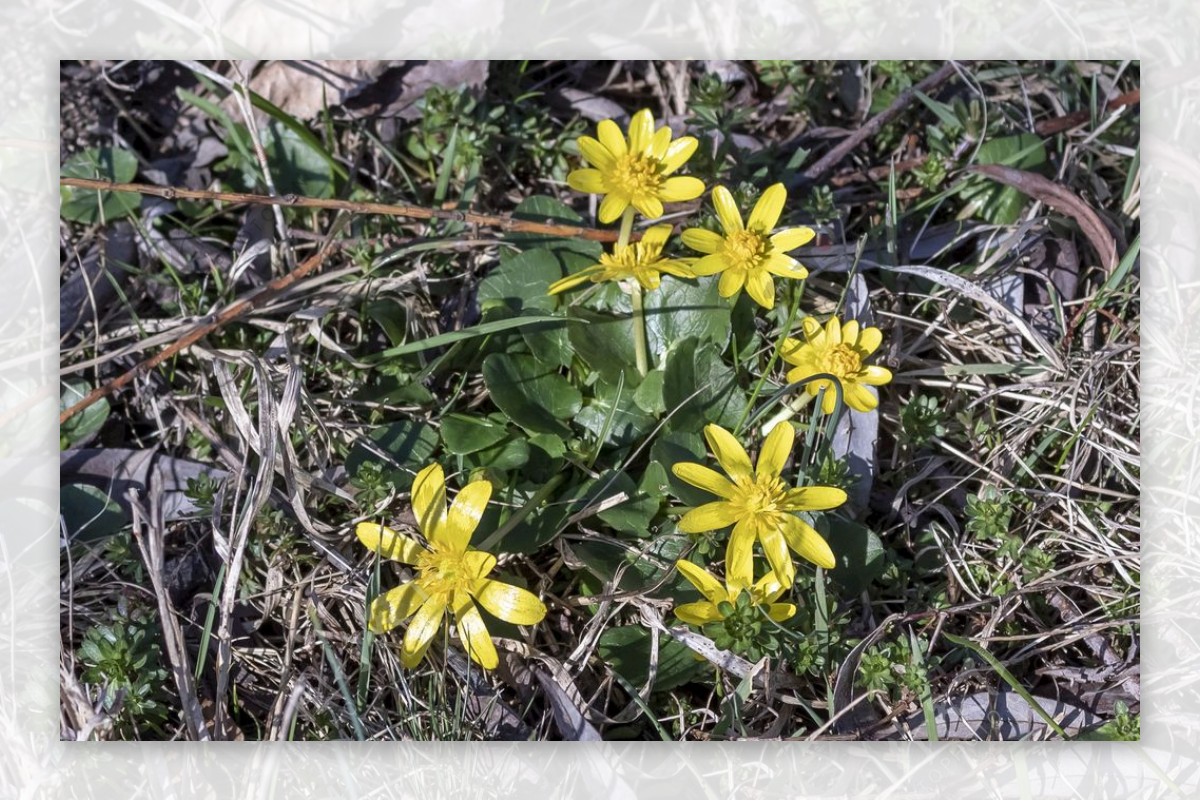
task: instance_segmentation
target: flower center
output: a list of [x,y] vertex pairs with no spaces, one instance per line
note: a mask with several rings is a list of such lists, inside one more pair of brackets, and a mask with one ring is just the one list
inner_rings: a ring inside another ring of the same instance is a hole
[[450,552],[428,551],[421,554],[418,558],[416,566],[418,585],[431,595],[437,595],[454,591],[469,591],[474,583],[474,578],[463,555]]
[[732,233],[725,238],[722,254],[734,269],[751,270],[758,266],[766,256],[768,249],[767,244],[763,237],[754,231],[744,230]]
[[734,495],[730,499],[730,503],[737,507],[743,515],[754,516],[772,516],[782,510],[781,505],[786,499],[786,489],[781,478],[769,476],[748,476],[736,479]]
[[601,253],[600,262],[606,269],[601,280],[613,280],[629,277],[639,277],[648,272],[658,272],[652,267],[660,260],[661,246],[654,244],[646,245],[642,241],[618,249],[613,254]]
[[820,360],[819,366],[823,372],[827,372],[842,378],[850,377],[858,374],[862,369],[862,358],[854,348],[844,343],[840,343],[828,349]]
[[610,188],[615,191],[631,197],[648,194],[655,195],[660,187],[659,161],[639,154],[628,153],[618,158],[607,177]]

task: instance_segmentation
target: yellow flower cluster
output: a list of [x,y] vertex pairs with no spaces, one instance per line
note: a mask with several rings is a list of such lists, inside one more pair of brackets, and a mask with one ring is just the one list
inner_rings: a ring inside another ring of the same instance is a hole
[[[640,241],[630,242],[635,212],[653,220],[663,216],[664,204],[694,200],[706,190],[699,178],[676,175],[699,146],[694,136],[675,139],[667,126],[656,129],[649,110],[634,113],[626,136],[611,119],[600,122],[595,136],[578,139],[579,151],[590,166],[570,172],[567,180],[572,189],[602,196],[598,216],[602,224],[622,220],[618,242],[598,262],[550,284],[551,296],[588,283],[623,282],[632,296],[639,372],[646,374],[645,335],[640,293],[657,290],[664,274],[682,278],[719,275],[718,294],[729,299],[744,290],[761,308],[773,309],[776,297],[774,278],[804,280],[809,272],[789,254],[814,239],[814,230],[801,226],[776,231],[787,197],[782,183],[767,187],[744,219],[730,190],[718,185],[710,193],[721,233],[696,227],[681,231],[682,243],[701,256],[686,259],[665,255],[673,226],[664,223],[648,228]],[[796,439],[793,425],[778,421],[766,435],[754,462],[732,433],[712,423],[703,434],[721,473],[699,463],[679,462],[671,468],[678,478],[713,495],[715,499],[685,512],[677,526],[688,534],[731,529],[725,551],[724,583],[702,567],[682,559],[675,564],[705,599],[677,607],[679,620],[698,626],[724,621],[739,608],[757,607],[771,620],[783,621],[796,613],[796,605],[778,600],[796,581],[792,553],[824,569],[837,565],[828,543],[799,513],[835,509],[848,499],[844,490],[827,486],[791,487],[782,476]],[[357,525],[358,540],[380,555],[412,567],[414,578],[373,599],[367,625],[382,634],[408,620],[401,650],[401,664],[411,668],[421,661],[449,611],[469,657],[487,670],[497,667],[498,655],[478,607],[513,625],[535,625],[546,616],[546,606],[531,592],[488,577],[498,561],[494,555],[468,547],[491,494],[491,483],[476,480],[463,488],[448,507],[442,467],[433,463],[418,473],[411,493],[422,541],[371,522]],[[871,387],[889,383],[891,371],[865,362],[882,344],[880,329],[832,317],[823,326],[810,316],[802,320],[803,341],[785,336],[777,352],[789,366],[787,381],[803,384],[809,396],[821,396],[823,412],[834,413],[839,394],[850,408],[866,412],[879,404]],[[756,580],[754,576],[754,544],[759,543],[769,568]]]

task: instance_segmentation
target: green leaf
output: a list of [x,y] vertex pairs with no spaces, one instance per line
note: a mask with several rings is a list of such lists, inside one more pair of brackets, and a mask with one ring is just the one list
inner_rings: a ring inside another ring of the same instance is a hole
[[596,516],[618,532],[641,538],[648,536],[650,522],[657,513],[661,505],[658,498],[650,497],[639,489],[632,479],[625,472],[609,471],[587,483],[586,505],[600,503],[623,494],[626,499],[599,512]]
[[[138,215],[141,199],[137,193],[102,191],[72,187],[60,187],[60,213],[63,218],[77,222],[90,224]],[[61,168],[61,176],[66,177],[94,179],[126,184],[133,180],[137,171],[137,161],[135,156],[128,150],[106,147],[89,148],[68,158]]]
[[596,397],[588,400],[575,418],[575,422],[598,439],[608,424],[607,435],[602,447],[624,447],[632,444],[651,430],[656,422],[654,418],[640,409],[634,401],[634,393],[627,385],[618,397],[616,384],[598,383],[596,387]]
[[[633,685],[639,689],[649,681],[652,645],[651,633],[640,626],[620,626],[609,629],[602,634],[597,645],[597,652],[601,659]],[[706,662],[696,659],[691,650],[680,642],[660,634],[658,645],[658,659],[653,688],[655,692],[665,692],[680,686],[703,674],[706,669]]]
[[333,197],[335,193],[335,178],[331,166],[320,149],[314,148],[312,144],[299,136],[292,130],[272,120],[268,125],[262,137],[263,146],[277,191],[281,194],[296,194],[312,197],[324,198]]
[[374,429],[369,432],[365,441],[356,442],[347,457],[345,467],[349,475],[355,475],[361,465],[367,462],[379,462],[384,469],[384,476],[401,491],[409,489],[417,472],[429,464],[439,441],[437,430],[422,421],[404,420],[399,422]]
[[855,595],[865,590],[873,580],[881,575],[886,565],[886,556],[882,541],[876,533],[860,523],[834,517],[827,518],[829,533],[827,538],[838,565],[828,574],[843,587],[848,595]]
[[530,310],[549,312],[556,308],[558,300],[547,293],[549,285],[563,277],[563,267],[555,253],[545,249],[533,249],[500,261],[479,284],[478,299],[482,310],[494,306],[501,306],[516,314]]
[[507,437],[509,433],[506,424],[486,417],[450,413],[441,418],[441,435],[447,451],[456,455],[466,455],[489,448]]
[[648,465],[638,486],[639,491],[648,497],[657,499],[661,502],[667,495],[670,489],[670,478],[668,470],[659,462],[653,460]]
[[566,446],[562,439],[552,434],[540,433],[530,437],[529,442],[542,450],[548,455],[555,458],[562,458],[566,453]]
[[667,357],[664,373],[663,400],[668,413],[678,409],[670,418],[670,427],[677,431],[700,431],[706,424],[715,423],[731,430],[736,425],[746,402],[745,394],[738,384],[736,373],[722,361],[719,348],[711,344],[699,345],[695,339],[690,337],[677,344]]
[[[971,179],[962,193],[963,200],[971,200],[984,220],[997,225],[1011,225],[1017,221],[1028,199],[1016,189],[976,177]],[[1045,147],[1040,137],[1033,134],[1025,133],[988,140],[980,146],[975,160],[980,164],[1001,164],[1023,170],[1030,170],[1044,164],[1047,158]]]
[[530,457],[530,451],[528,443],[525,437],[517,435],[495,445],[472,453],[464,457],[464,465],[469,469],[483,468],[502,471],[513,470],[523,467],[528,461]]
[[93,486],[81,484],[69,484],[60,488],[60,512],[68,540],[89,542],[114,535],[130,523],[122,508],[105,492]]
[[568,308],[568,316],[572,321],[568,330],[568,336],[575,351],[591,369],[595,370],[605,382],[616,383],[621,373],[625,374],[627,381],[637,376],[635,350],[632,334],[631,321],[627,315],[623,316],[595,311],[578,306]]
[[491,354],[483,362],[482,371],[485,383],[494,402],[513,422],[532,432],[556,434],[562,437],[570,437],[570,428],[561,421],[575,415],[581,408],[582,396],[564,377],[542,365],[533,357],[521,355]]
[[675,476],[671,470],[673,465],[680,462],[706,463],[706,447],[701,435],[695,431],[685,431],[681,430],[668,432],[656,438],[650,449],[650,459],[664,466],[672,495],[686,505],[695,506],[715,500],[714,496],[706,491],[688,484]]
[[391,298],[380,298],[366,304],[364,310],[366,314],[380,326],[393,346],[399,346],[406,340],[409,318],[406,306]]
[[648,413],[657,416],[665,412],[665,405],[663,399],[663,387],[664,371],[656,368],[649,371],[634,391],[633,399],[639,408]]
[[440,334],[384,351],[369,360],[380,361],[421,351],[453,344],[460,341],[532,325],[545,324],[564,325],[562,318],[548,315],[500,319],[483,323],[469,328]]
[[[548,196],[532,196],[521,202],[513,212],[513,219],[535,222],[575,226],[582,226],[583,219],[572,209],[556,199]],[[599,242],[575,238],[566,238],[526,233],[508,233],[504,238],[523,250],[530,250],[534,248],[544,248],[573,251],[585,256],[594,264],[604,250]]]
[[692,336],[700,343],[711,343],[718,346],[718,351],[723,351],[729,339],[731,326],[731,303],[719,296],[717,276],[689,280],[666,277],[657,290],[647,293],[645,299],[645,316],[649,349],[660,360],[676,342]]
[[[63,423],[60,428],[60,444],[65,448],[80,442],[97,433],[106,421],[110,411],[110,407],[107,399],[101,398]],[[62,382],[62,392],[60,398],[60,413],[79,402],[91,391],[92,387],[84,381],[73,380]]]

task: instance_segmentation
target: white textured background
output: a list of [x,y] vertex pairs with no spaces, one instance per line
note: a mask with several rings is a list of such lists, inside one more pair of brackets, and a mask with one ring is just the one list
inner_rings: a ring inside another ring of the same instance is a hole
[[[1200,792],[1200,637],[1200,564],[1192,514],[1200,512],[1196,397],[1200,367],[1200,277],[1196,257],[1200,196],[1200,12],[1191,0],[943,0],[833,0],[703,3],[686,0],[298,0],[149,0],[93,3],[22,0],[5,6],[0,26],[0,526],[0,797],[913,797],[1004,798],[1196,797]],[[57,330],[57,59],[101,57],[525,58],[1035,58],[1138,59],[1142,60],[1144,348],[1144,564],[1143,741],[1139,744],[953,744],[854,743],[614,744],[75,744],[58,742]]]

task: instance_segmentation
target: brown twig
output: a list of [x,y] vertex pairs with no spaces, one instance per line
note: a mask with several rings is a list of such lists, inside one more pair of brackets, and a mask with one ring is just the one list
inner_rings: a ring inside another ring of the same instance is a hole
[[[1050,136],[1088,122],[1091,118],[1091,112],[1087,110],[1081,110],[1062,116],[1042,120],[1035,124],[1034,131],[1041,136]],[[1110,100],[1105,105],[1105,111],[1113,111],[1123,106],[1132,106],[1140,103],[1140,89],[1134,89]]]
[[60,425],[101,399],[130,383],[134,378],[146,374],[159,364],[231,321],[251,311],[276,296],[319,267],[332,248],[336,234],[348,219],[344,217],[334,223],[333,228],[317,252],[304,261],[294,270],[274,280],[247,296],[234,301],[208,322],[201,323],[165,349],[141,362],[116,378],[93,390],[78,402],[60,413]]
[[855,148],[867,139],[876,134],[882,127],[890,122],[915,100],[917,92],[928,93],[949,79],[955,72],[957,67],[968,62],[951,62],[946,63],[936,71],[915,85],[900,92],[888,108],[869,120],[841,143],[833,148],[804,172],[804,177],[810,181],[816,181],[836,165]]
[[360,214],[374,214],[422,219],[435,219],[501,228],[514,232],[566,237],[575,237],[602,242],[615,242],[618,238],[618,231],[513,219],[509,217],[456,210],[433,209],[405,204],[387,204],[306,197],[293,194],[274,196],[245,193],[198,190],[132,183],[117,183],[100,180],[60,177],[60,186],[107,191],[123,191],[171,199],[183,199],[337,210]]

